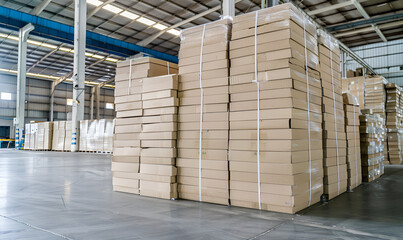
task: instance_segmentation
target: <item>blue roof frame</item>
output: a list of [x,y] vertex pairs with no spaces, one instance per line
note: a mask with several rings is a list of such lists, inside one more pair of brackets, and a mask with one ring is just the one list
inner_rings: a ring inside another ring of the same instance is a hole
[[[33,24],[35,28],[30,34],[52,39],[62,42],[72,44],[74,39],[74,27],[51,20],[39,17],[26,13],[0,6],[0,27],[7,28],[18,31],[22,27],[29,23]],[[87,30],[86,35],[86,47],[95,50],[124,57],[128,57],[139,53],[143,53],[153,57],[175,63],[178,63],[178,57],[134,44],[96,33]]]

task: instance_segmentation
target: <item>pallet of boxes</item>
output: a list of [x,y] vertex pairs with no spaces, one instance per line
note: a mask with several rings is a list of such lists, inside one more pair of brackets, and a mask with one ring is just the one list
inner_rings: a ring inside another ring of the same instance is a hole
[[66,132],[65,127],[66,129],[66,121],[57,121],[53,122],[53,130],[52,149],[54,151],[63,151],[65,148],[65,144]]
[[361,164],[360,139],[360,134],[359,130],[360,122],[359,116],[360,114],[360,110],[358,100],[352,94],[348,93],[343,93],[344,108],[345,116],[345,125],[347,144],[347,170],[348,174],[347,189],[351,191],[362,183]]
[[229,179],[227,149],[228,145],[229,114],[228,109],[229,98],[228,87],[229,68],[228,55],[228,44],[231,27],[229,18],[182,31],[179,55],[179,64],[180,82],[179,89],[180,103],[178,119],[178,158],[176,164],[178,168],[178,184],[179,197],[183,199],[229,205]]
[[289,213],[294,213],[320,201],[323,190],[322,108],[322,94],[318,62],[318,51],[316,27],[291,4],[285,4],[234,17],[230,45],[230,129],[229,152],[230,186],[230,205]]
[[385,157],[384,153],[385,149],[384,141],[385,131],[384,119],[378,114],[373,114],[372,109],[363,109],[360,118],[360,148],[361,152],[362,172],[362,178],[363,182],[370,182],[378,178],[383,174],[384,170],[384,161]]
[[403,149],[401,145],[403,144],[402,139],[403,134],[402,123],[402,109],[400,104],[401,96],[401,91],[400,87],[393,83],[387,83],[386,86],[387,99],[386,100],[386,117],[387,139],[387,143],[388,159],[390,164],[397,165],[402,165],[402,151]]
[[347,190],[347,182],[346,141],[345,123],[342,92],[342,86],[340,68],[340,50],[336,40],[320,29],[319,34],[320,43],[319,48],[320,73],[321,75],[323,94],[323,103],[322,107],[323,115],[323,146],[324,182],[324,194],[330,199],[334,198]]
[[113,185],[114,190],[154,197],[170,199],[177,198],[176,167],[175,168],[177,129],[177,107],[179,102],[177,96],[178,83],[177,70],[177,65],[148,57],[119,62],[117,66],[115,82],[115,105],[116,113],[113,155],[112,159]]

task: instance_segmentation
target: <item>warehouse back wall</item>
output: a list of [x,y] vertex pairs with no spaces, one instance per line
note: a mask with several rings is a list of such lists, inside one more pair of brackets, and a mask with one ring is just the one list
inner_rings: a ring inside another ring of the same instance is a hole
[[[50,115],[50,111],[51,81],[29,78],[27,78],[25,116],[25,122],[27,123],[31,121],[49,121]],[[0,126],[9,126],[12,139],[14,136],[13,119],[16,115],[16,100],[17,78],[16,76],[0,74]],[[72,106],[67,104],[72,103],[67,99],[72,99],[72,84],[62,83],[56,87],[54,95],[54,121],[71,119]],[[109,108],[114,106],[106,103],[114,103],[114,91],[111,89],[107,89],[101,88],[100,97],[100,119],[109,119],[114,118],[114,109],[106,109],[107,104]],[[92,89],[90,87],[86,87],[85,94],[85,119],[90,119],[90,102]],[[94,101],[94,118],[96,118],[96,104]]]

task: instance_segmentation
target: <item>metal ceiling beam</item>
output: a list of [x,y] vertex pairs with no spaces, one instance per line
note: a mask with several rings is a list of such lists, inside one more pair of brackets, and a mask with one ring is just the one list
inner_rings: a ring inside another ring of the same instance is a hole
[[[373,30],[372,25],[371,27],[367,27],[355,30],[342,32],[340,33],[335,34],[335,37],[341,37],[353,35],[360,33],[369,32]],[[384,24],[381,24],[377,26],[380,29],[388,28],[398,26],[403,25],[403,19],[402,21],[398,21]]]
[[30,67],[28,68],[27,72],[29,72],[34,68],[40,63],[47,58],[59,50],[59,48],[63,46],[63,44],[62,44],[59,46],[55,49],[54,49],[50,52],[45,55],[36,62]]
[[98,6],[90,12],[87,15],[87,20],[89,19],[105,6],[106,5],[114,2],[117,0],[109,0],[107,1],[102,4]]
[[104,87],[105,85],[110,83],[114,81],[116,79],[113,78],[111,79],[110,79],[98,85],[100,88]]
[[30,11],[30,14],[37,16],[39,16],[42,12],[49,4],[52,0],[42,0],[42,2],[35,7],[35,8]]
[[[353,5],[353,1],[349,0],[341,3],[331,5],[324,7],[319,8],[311,11],[307,11],[306,13],[311,16],[312,16],[323,13],[329,11],[338,9],[352,5]],[[366,0],[356,0],[359,2],[364,2],[368,0]]]
[[[69,72],[69,73],[55,81],[55,86],[59,85],[61,83],[70,77],[71,77],[74,72],[74,71],[75,70]],[[97,61],[85,67],[85,71],[86,70],[104,61],[105,61],[106,57],[102,59],[100,59]]]
[[[56,40],[62,42],[71,44],[74,39],[74,27],[51,20],[39,17],[26,13],[25,13],[1,6],[0,7],[0,23],[0,27],[6,27],[13,30],[17,30],[28,23],[31,23],[35,25],[35,29],[31,34]],[[159,59],[177,63],[178,61],[177,55],[175,56],[127,42],[100,34],[89,31],[87,31],[87,47],[95,50],[126,57],[134,55],[140,52]]]
[[330,27],[326,27],[327,31],[331,32],[345,30],[358,27],[367,25],[376,24],[389,21],[403,19],[403,13],[395,13],[397,14],[392,14],[379,17],[373,17],[369,19],[362,20],[345,23]]
[[[370,19],[370,17],[363,7],[362,6],[357,0],[352,0],[352,1],[354,5],[362,16],[366,19]],[[382,41],[387,42],[387,40],[385,36],[383,34],[375,24],[371,24],[371,25],[374,30],[382,40]]]
[[[221,9],[222,5],[221,4],[217,6],[207,10],[203,12],[186,19],[163,30],[162,30],[155,34],[137,43],[137,45],[145,47],[146,46],[152,42],[160,36],[166,32],[170,30],[181,26],[187,23],[191,22],[195,20],[211,13],[217,11]],[[243,0],[235,0],[235,4],[241,1]]]

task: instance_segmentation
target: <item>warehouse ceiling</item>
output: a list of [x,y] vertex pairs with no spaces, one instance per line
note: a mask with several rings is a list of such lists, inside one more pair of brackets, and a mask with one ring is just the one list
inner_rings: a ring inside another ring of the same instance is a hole
[[[143,46],[172,55],[177,55],[180,40],[178,35],[181,29],[203,24],[219,19],[221,10],[211,11],[203,16],[182,24],[178,24],[196,15],[218,6],[221,4],[221,0],[206,0],[202,1],[188,0],[87,0],[87,29],[91,31]],[[403,38],[403,18],[398,18],[403,13],[403,0],[392,1],[374,0],[333,1],[303,0],[301,1],[292,1],[307,12],[322,26],[332,28],[332,33],[348,46],[355,46]],[[28,63],[29,73],[49,75],[56,77],[65,77],[71,74],[73,63],[73,52],[68,50],[74,47],[60,42],[34,36],[28,38],[32,41],[28,46]],[[74,0],[0,0],[0,6],[32,14],[69,25],[74,26]],[[113,78],[116,64],[120,57],[94,51],[87,50],[87,60],[86,80],[91,81],[103,82]],[[17,69],[17,39],[18,33],[0,27],[0,69]],[[238,0],[236,7],[236,15],[260,9],[261,0]],[[167,31],[148,43],[144,43],[144,39],[149,39],[162,30]],[[41,12],[40,5],[45,2],[49,2]],[[169,30],[169,27],[177,24],[181,26]],[[371,26],[370,21],[376,22]]]

